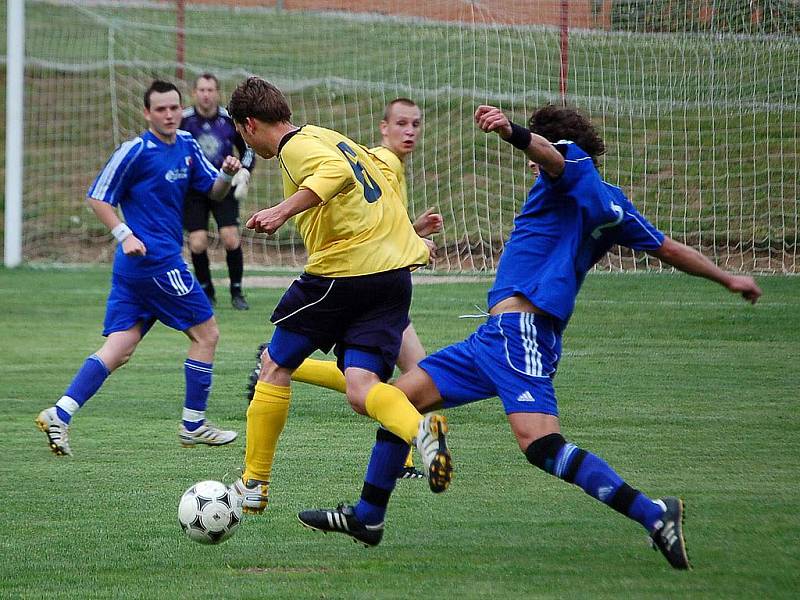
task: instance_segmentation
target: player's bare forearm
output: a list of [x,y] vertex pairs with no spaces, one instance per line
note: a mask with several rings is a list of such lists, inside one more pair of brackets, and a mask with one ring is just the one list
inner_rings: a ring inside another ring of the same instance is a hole
[[92,198],[87,200],[90,207],[98,218],[108,229],[112,230],[122,222],[113,206],[103,201]]
[[271,234],[278,230],[288,219],[315,206],[319,205],[322,201],[314,192],[306,188],[302,188],[277,205],[260,211],[251,216],[245,225],[248,229],[252,229],[259,233]]
[[504,140],[509,141],[513,139],[512,144],[524,151],[529,159],[535,162],[546,172],[553,177],[559,177],[564,169],[564,158],[547,139],[531,132],[525,128],[513,125],[503,111],[493,106],[480,105],[475,112],[475,121],[478,127],[486,133],[495,132]]
[[223,199],[231,188],[232,178],[241,168],[241,164],[238,158],[231,156],[227,156],[223,162],[220,169],[220,174],[214,182],[208,196],[213,200],[217,201]]
[[660,249],[648,252],[666,263],[688,274],[705,278],[718,283],[733,293],[737,293],[750,302],[754,304],[763,293],[752,277],[744,275],[735,275],[722,270],[700,252],[666,236]]
[[126,225],[122,222],[113,206],[105,202],[89,197],[88,202],[93,211],[100,221],[107,227],[122,246],[123,250],[126,255],[146,255],[146,249],[144,245]]

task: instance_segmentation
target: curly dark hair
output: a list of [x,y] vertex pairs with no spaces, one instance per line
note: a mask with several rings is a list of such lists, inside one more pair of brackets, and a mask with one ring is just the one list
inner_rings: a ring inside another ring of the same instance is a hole
[[256,77],[250,77],[238,85],[232,94],[228,107],[228,111],[233,121],[240,124],[245,122],[246,118],[250,117],[258,119],[263,122],[271,124],[290,121],[291,111],[285,98],[279,89],[262,78]]
[[598,157],[606,152],[605,144],[589,118],[574,108],[551,105],[547,105],[535,110],[529,120],[528,126],[532,132],[541,136],[553,143],[563,140],[572,141],[592,157],[594,164],[598,165]]

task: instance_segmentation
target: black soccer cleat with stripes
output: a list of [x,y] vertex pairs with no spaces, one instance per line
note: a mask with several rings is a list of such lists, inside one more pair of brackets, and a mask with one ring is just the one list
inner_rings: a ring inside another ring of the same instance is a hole
[[262,366],[261,357],[268,344],[266,341],[257,348],[256,359],[257,359],[256,366],[251,372],[248,377],[247,396],[248,404],[253,398],[255,393],[255,389]]
[[323,509],[302,511],[298,514],[298,518],[305,527],[325,533],[330,532],[338,532],[351,536],[355,542],[359,542],[368,547],[378,545],[382,538],[384,530],[384,524],[372,525],[365,525],[357,518],[351,505],[340,504],[336,509]]
[[684,506],[682,500],[676,497],[665,497],[659,500],[666,508],[662,521],[650,535],[654,549],[660,550],[671,566],[676,569],[685,570],[691,569],[683,533]]

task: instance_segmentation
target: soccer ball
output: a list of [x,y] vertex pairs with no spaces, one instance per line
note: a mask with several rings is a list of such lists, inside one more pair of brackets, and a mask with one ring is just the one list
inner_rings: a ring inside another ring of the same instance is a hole
[[195,484],[185,491],[180,500],[178,507],[178,520],[184,532],[191,540],[204,544],[217,544],[229,539],[240,523],[242,514],[241,497],[227,488],[222,482],[207,480]]

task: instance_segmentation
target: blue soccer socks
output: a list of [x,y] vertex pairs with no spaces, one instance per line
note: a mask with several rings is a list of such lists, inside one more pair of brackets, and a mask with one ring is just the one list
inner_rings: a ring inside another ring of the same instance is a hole
[[189,431],[194,431],[205,422],[205,412],[209,395],[211,391],[213,364],[186,358],[184,365],[186,388],[183,415],[183,425]]
[[532,464],[563,480],[576,485],[593,497],[628,517],[638,522],[650,532],[663,515],[663,508],[645,495],[626,484],[618,474],[604,461],[595,455],[567,442],[560,434],[553,433],[534,441],[525,451],[526,456]]
[[97,355],[93,354],[86,359],[62,397],[56,404],[57,414],[64,423],[69,424],[73,415],[98,391],[110,373],[107,367]]
[[409,452],[410,447],[405,441],[383,428],[379,428],[376,435],[376,440],[367,469],[360,499],[354,509],[355,514],[359,521],[366,525],[377,525],[383,523],[389,499],[396,483],[397,477],[404,464]]

